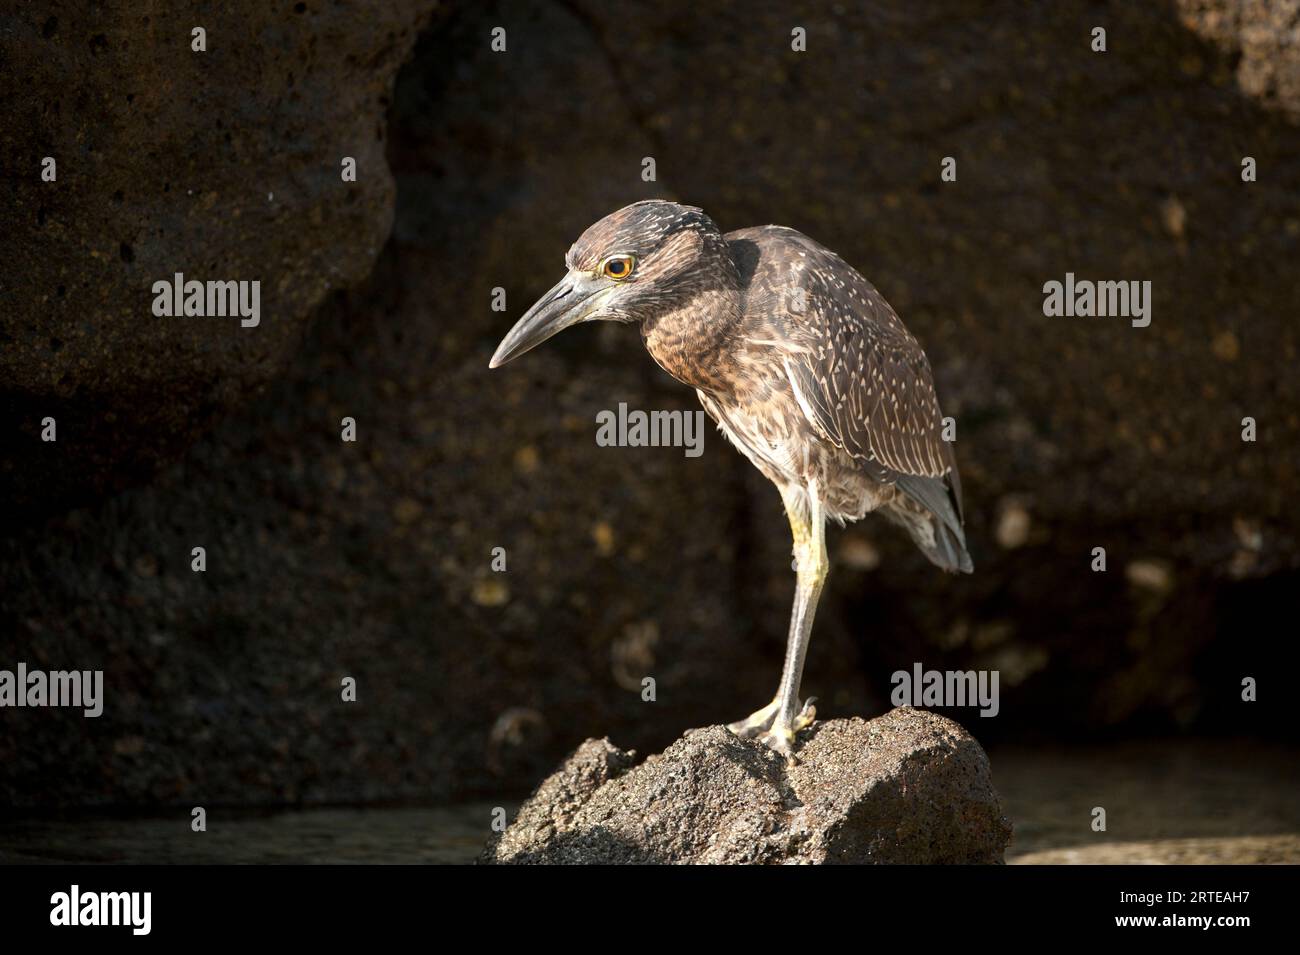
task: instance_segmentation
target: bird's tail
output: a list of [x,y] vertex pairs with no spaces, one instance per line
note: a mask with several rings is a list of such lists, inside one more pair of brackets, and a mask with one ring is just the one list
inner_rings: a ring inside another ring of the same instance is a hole
[[904,494],[887,507],[887,512],[906,527],[917,545],[931,562],[945,570],[954,573],[973,573],[973,565],[967,548],[960,511],[960,491],[943,478],[900,476],[896,485]]
[[931,562],[946,571],[954,573],[973,573],[973,563],[967,550],[964,535],[960,530],[956,532],[938,519],[932,519],[934,543],[931,547],[918,539],[922,551]]

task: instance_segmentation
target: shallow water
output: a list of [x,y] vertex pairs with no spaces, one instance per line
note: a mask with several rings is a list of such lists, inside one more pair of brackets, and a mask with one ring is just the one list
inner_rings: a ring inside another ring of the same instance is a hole
[[[992,752],[993,778],[1016,830],[1007,858],[1008,863],[1110,863],[1163,864],[1300,862],[1300,748],[1226,740],[1127,743],[1114,746],[1063,749],[1005,748]],[[1093,808],[1106,809],[1106,832],[1092,831]]]
[[[997,749],[991,754],[995,781],[1016,831],[1006,859],[1011,864],[1074,863],[1298,863],[1300,853],[1300,749],[1235,742],[1145,742],[1118,746],[1063,749],[1023,747]],[[278,812],[209,810],[207,833],[191,833],[188,809],[166,817],[69,816],[0,822],[0,863],[471,863],[489,836],[494,806],[485,802],[433,808],[332,808]],[[1106,832],[1092,830],[1093,808],[1106,809]]]

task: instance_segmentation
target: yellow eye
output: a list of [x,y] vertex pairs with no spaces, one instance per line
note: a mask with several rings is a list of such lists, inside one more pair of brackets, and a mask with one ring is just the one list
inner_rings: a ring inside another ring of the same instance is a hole
[[606,276],[616,280],[626,279],[632,273],[634,266],[634,260],[632,256],[626,255],[611,256],[603,265],[603,271]]

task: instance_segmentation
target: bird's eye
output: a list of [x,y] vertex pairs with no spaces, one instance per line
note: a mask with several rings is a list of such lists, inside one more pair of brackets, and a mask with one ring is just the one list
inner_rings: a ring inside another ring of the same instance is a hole
[[625,279],[632,273],[634,266],[634,258],[626,255],[611,256],[605,263],[603,267],[604,274],[612,279],[619,280]]

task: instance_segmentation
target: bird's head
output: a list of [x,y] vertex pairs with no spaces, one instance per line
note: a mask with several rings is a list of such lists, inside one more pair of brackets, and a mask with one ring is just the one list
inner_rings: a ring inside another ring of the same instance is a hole
[[566,257],[567,274],[524,314],[499,345],[489,365],[493,369],[528,351],[571,325],[596,320],[637,323],[659,312],[688,302],[696,295],[721,281],[735,282],[735,268],[728,255],[726,243],[716,225],[700,209],[662,200],[648,200],[629,205],[596,222],[572,245]]

